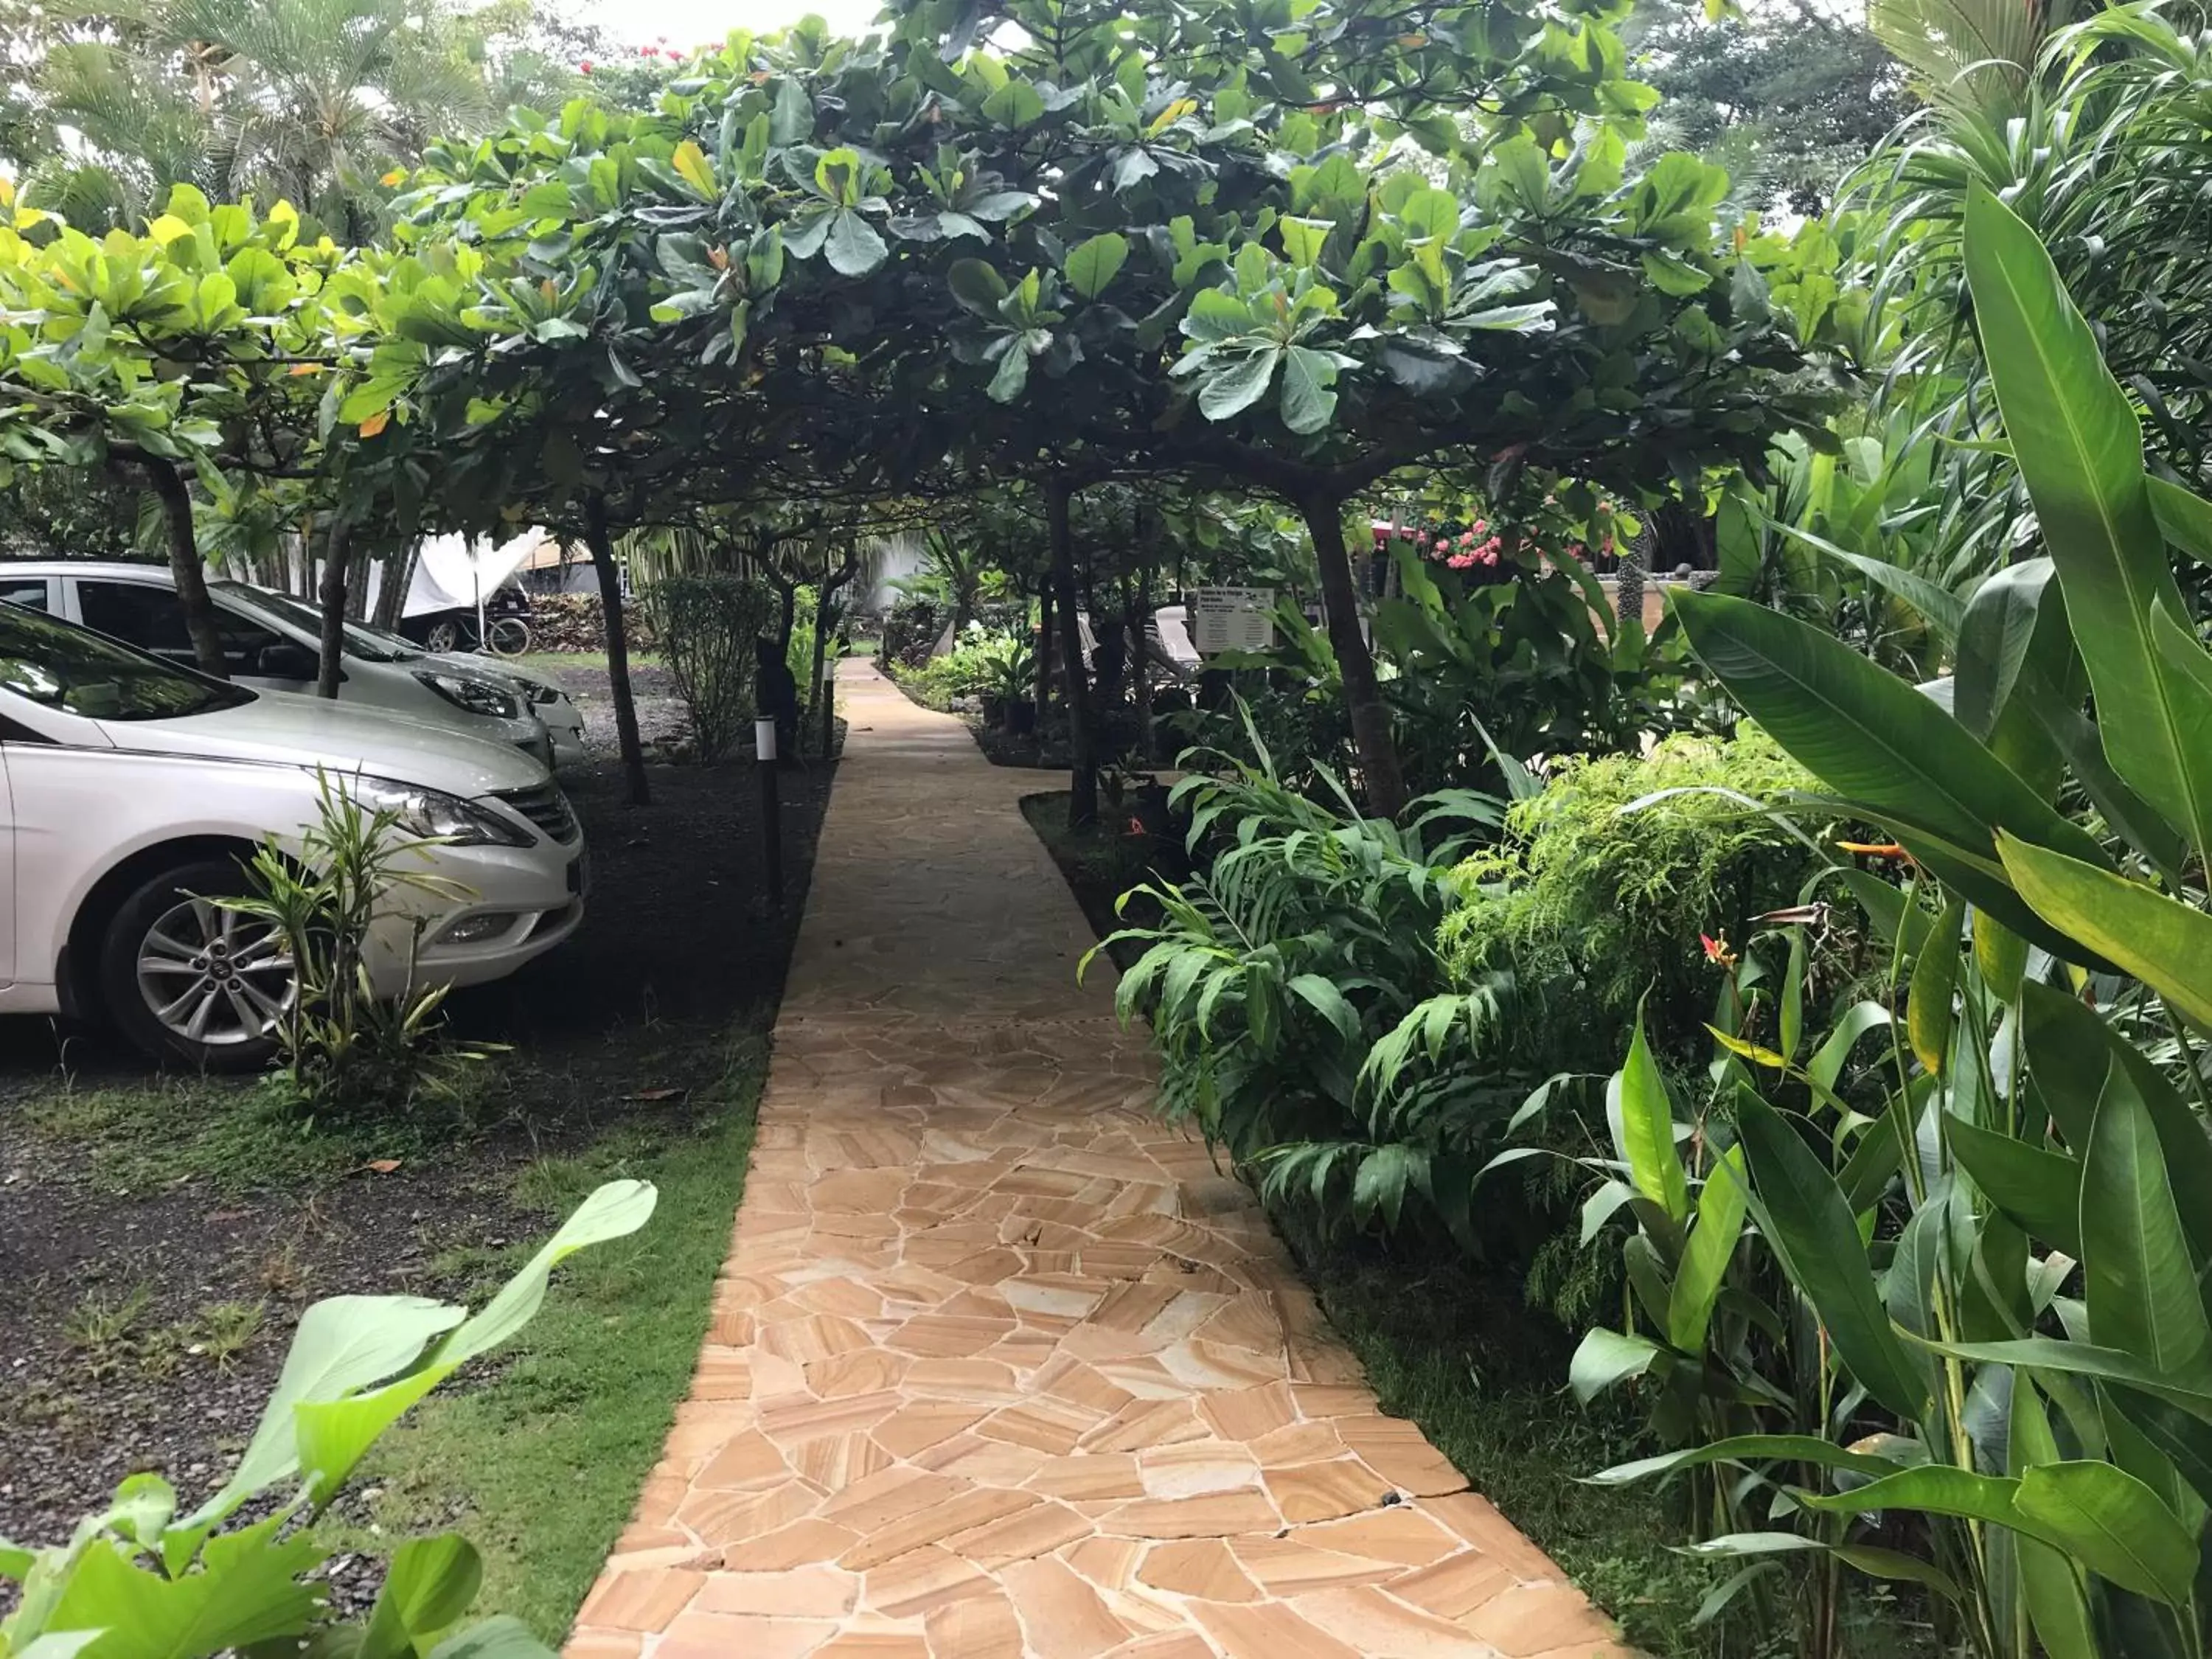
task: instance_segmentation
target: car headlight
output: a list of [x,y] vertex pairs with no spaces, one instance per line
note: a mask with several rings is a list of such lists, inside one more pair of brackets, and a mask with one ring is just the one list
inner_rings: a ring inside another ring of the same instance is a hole
[[348,793],[366,808],[395,814],[397,826],[412,836],[459,845],[491,844],[527,848],[536,844],[532,834],[522,826],[462,798],[436,790],[386,779],[365,778],[348,784]]
[[418,682],[452,704],[470,713],[504,720],[519,719],[523,708],[516,695],[482,680],[438,672],[419,672],[415,676]]

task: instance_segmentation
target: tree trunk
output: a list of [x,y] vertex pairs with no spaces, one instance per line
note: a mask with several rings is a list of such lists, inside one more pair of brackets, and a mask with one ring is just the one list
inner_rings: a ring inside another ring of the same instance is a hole
[[174,464],[161,456],[145,456],[140,460],[161,508],[166,528],[170,566],[198,666],[203,672],[222,680],[229,678],[220,633],[205,582],[204,566],[198,546],[191,498],[185,482]]
[[349,532],[346,539],[347,556],[347,592],[346,614],[348,620],[358,623],[367,621],[368,579],[374,557],[372,549],[365,543],[357,544]]
[[405,601],[419,556],[418,544],[410,540],[386,566],[384,578],[379,590],[374,617],[374,626],[388,630],[397,629],[404,616]]
[[1072,489],[1057,477],[1048,485],[1048,523],[1060,649],[1071,748],[1071,793],[1068,823],[1073,830],[1094,826],[1098,817],[1098,775],[1097,746],[1091,716],[1087,669],[1081,647],[1080,617],[1076,603],[1077,586],[1070,509]]
[[1140,758],[1149,764],[1156,758],[1150,680],[1149,637],[1152,605],[1150,590],[1155,550],[1148,537],[1140,536],[1139,561],[1127,622],[1130,653],[1130,691]]
[[1406,804],[1406,789],[1391,732],[1389,713],[1381,694],[1370,647],[1361,632],[1359,607],[1342,523],[1343,500],[1332,494],[1321,494],[1300,502],[1316,556],[1322,586],[1327,629],[1338,664],[1357,755],[1364,777],[1370,810],[1376,817],[1395,819]]
[[628,799],[632,805],[649,805],[650,793],[629,677],[629,665],[619,568],[609,534],[604,498],[594,494],[586,500],[585,534],[592,558],[602,603],[609,674],[620,751],[628,787]]
[[1651,536],[1648,526],[1644,533],[1621,551],[1616,573],[1615,620],[1624,632],[1632,618],[1640,627],[1643,615],[1648,554]]
[[1053,657],[1054,601],[1052,580],[1048,573],[1039,580],[1039,621],[1035,680],[1036,734],[1041,749],[1048,726]]
[[342,516],[333,514],[325,533],[319,585],[320,616],[319,669],[315,695],[332,701],[338,696],[349,599],[351,553],[351,529]]
[[837,616],[836,595],[858,573],[858,549],[848,547],[842,568],[833,574],[826,572],[818,587],[811,697],[820,699],[821,752],[825,758],[830,755],[834,738],[835,700],[830,684],[824,677],[827,642]]

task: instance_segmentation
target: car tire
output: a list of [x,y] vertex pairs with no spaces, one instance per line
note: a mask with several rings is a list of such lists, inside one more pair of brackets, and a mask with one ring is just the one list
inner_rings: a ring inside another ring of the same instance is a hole
[[[173,866],[143,881],[125,896],[107,927],[99,957],[100,990],[106,1012],[123,1037],[148,1055],[214,1073],[261,1070],[279,1050],[270,1010],[286,1006],[292,993],[291,974],[265,925],[217,908],[211,901],[246,893],[248,882],[240,860],[216,857]],[[267,1023],[258,1030],[248,1030],[247,1012]]]
[[450,617],[431,623],[424,632],[423,641],[426,650],[433,653],[447,653],[459,649],[462,643],[462,634],[459,623]]

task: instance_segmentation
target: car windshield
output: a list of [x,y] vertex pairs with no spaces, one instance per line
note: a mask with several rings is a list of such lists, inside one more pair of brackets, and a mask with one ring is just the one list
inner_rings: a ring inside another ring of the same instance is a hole
[[[242,583],[222,580],[209,585],[270,615],[320,638],[321,617],[313,608],[287,594]],[[343,628],[343,648],[345,654],[368,660],[389,663],[414,660],[422,653],[408,642],[348,622]]]
[[173,718],[240,706],[253,700],[254,693],[135,649],[103,635],[14,605],[0,604],[0,686],[50,708],[100,720],[132,720]]

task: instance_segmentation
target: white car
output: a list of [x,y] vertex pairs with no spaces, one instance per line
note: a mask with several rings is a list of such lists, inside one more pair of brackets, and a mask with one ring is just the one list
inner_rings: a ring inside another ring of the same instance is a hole
[[[524,693],[506,679],[428,663],[410,646],[402,653],[363,636],[348,636],[338,698],[521,749],[550,769],[555,761],[550,735]],[[0,560],[0,599],[65,618],[169,660],[189,665],[196,659],[172,574],[166,566],[117,561]],[[207,584],[232,681],[260,690],[312,694],[319,659],[319,617],[311,609],[246,584],[216,580]]]
[[[404,653],[403,659],[418,658],[431,665],[511,685],[523,695],[550,733],[556,770],[580,763],[586,757],[583,715],[566,688],[547,675],[505,658],[492,658],[462,651],[428,651],[403,635],[364,623],[349,623],[348,637],[362,639],[384,651]],[[286,603],[295,605],[301,602],[286,599]]]
[[265,1062],[293,981],[289,964],[266,929],[209,901],[246,891],[241,866],[268,834],[296,852],[300,830],[315,819],[325,778],[368,805],[398,809],[403,832],[444,841],[414,855],[441,890],[398,888],[373,933],[368,957],[380,992],[401,990],[416,927],[416,981],[462,985],[500,978],[568,938],[582,919],[587,872],[582,832],[564,796],[534,759],[514,748],[341,702],[254,692],[27,610],[0,604],[0,830],[11,845],[0,864],[0,1013],[105,1015],[138,1048],[208,1069],[244,1069]]

